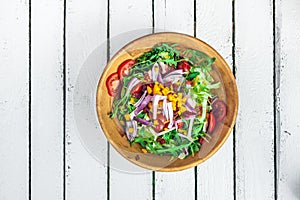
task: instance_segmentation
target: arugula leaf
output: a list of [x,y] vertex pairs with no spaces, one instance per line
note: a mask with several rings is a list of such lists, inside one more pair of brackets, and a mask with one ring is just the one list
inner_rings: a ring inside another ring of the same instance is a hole
[[137,118],[141,118],[142,120],[145,116],[147,114],[143,111],[139,113],[136,117]]
[[130,113],[134,111],[135,109],[134,105],[130,104],[128,104],[128,110],[127,108],[128,112],[129,113]]
[[150,69],[154,63],[158,61],[163,62],[171,66],[173,66],[171,65],[177,66],[178,61],[179,62],[183,60],[180,57],[180,51],[175,48],[175,47],[179,45],[176,44],[172,44],[162,43],[161,45],[157,45],[152,48],[150,52],[145,52],[143,55],[136,59],[136,63],[131,71],[134,71],[134,69],[141,69],[139,68],[146,65]]

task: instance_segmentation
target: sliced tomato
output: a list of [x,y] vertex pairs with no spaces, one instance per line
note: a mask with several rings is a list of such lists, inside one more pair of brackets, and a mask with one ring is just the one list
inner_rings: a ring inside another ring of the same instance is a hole
[[212,111],[215,117],[217,122],[219,122],[223,120],[226,115],[226,103],[225,105],[224,101],[218,99],[218,100],[215,101],[212,105]]
[[143,84],[140,83],[138,84],[132,89],[131,94],[134,94],[132,95],[140,93],[143,87]]
[[184,122],[178,122],[177,124],[178,128],[180,128],[184,126]]
[[186,61],[182,61],[178,63],[177,67],[178,69],[182,69],[183,72],[186,72],[190,70],[190,64]]
[[117,72],[116,72],[114,73],[113,73],[109,76],[108,77],[106,80],[106,85],[108,92],[109,95],[111,96],[115,96],[117,92],[118,88],[120,84],[120,80]]
[[130,71],[130,70],[135,63],[135,60],[129,59],[127,60],[126,60],[120,64],[119,68],[118,66],[118,70],[117,72],[120,80],[122,80],[124,76],[128,76]]
[[164,123],[166,121],[166,117],[162,114],[157,114],[157,115],[156,119]]
[[188,80],[186,80],[186,85],[192,85],[192,81]]
[[213,131],[215,127],[216,123],[216,121],[213,113],[211,112],[210,111],[209,118],[208,133],[210,133],[210,135]]

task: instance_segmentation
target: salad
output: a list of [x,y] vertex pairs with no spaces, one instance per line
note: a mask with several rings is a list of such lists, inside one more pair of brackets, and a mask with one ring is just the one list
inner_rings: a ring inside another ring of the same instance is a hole
[[215,58],[211,58],[204,53],[198,50],[190,49],[180,50],[177,44],[163,43],[155,45],[150,51],[144,53],[135,59],[129,59],[120,64],[117,71],[109,75],[106,81],[107,90],[109,95],[113,97],[112,107],[110,117],[119,121],[125,132],[128,140],[131,144],[138,143],[141,147],[142,152],[162,155],[166,155],[182,159],[194,154],[199,151],[204,142],[209,140],[210,136],[213,132],[217,123],[221,123],[226,115],[226,104],[214,94],[214,90],[220,88],[220,82],[216,82],[210,74]]

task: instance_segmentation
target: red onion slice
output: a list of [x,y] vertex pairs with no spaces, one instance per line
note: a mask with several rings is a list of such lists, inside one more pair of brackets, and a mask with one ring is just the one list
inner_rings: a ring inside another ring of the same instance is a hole
[[169,117],[170,122],[169,123],[168,128],[171,128],[173,125],[173,113],[172,102],[168,102],[170,103],[167,103],[167,105]]
[[152,79],[154,83],[155,81],[156,83],[157,79],[159,72],[159,65],[156,63],[155,63],[152,68]]
[[[126,135],[129,141],[131,142],[135,139],[137,132],[137,122],[135,121],[126,121],[126,130],[125,128]],[[131,128],[132,128],[133,128],[133,132],[131,134],[129,130]]]
[[127,96],[136,85],[141,82],[140,80],[134,77],[134,78],[131,79],[127,87],[127,92],[126,90],[125,96]]
[[145,108],[150,101],[151,101],[152,97],[153,96],[149,95],[145,97],[145,98],[139,106],[134,112],[135,116],[136,115]]
[[191,105],[190,104],[188,101],[186,101],[185,106],[192,112],[196,114],[197,113],[194,107]]
[[194,122],[194,119],[196,118],[191,118],[189,124],[187,137],[190,138],[191,138],[192,130]]
[[138,122],[147,126],[151,126],[152,124],[152,122],[142,119],[134,117],[133,119]]
[[136,107],[138,107],[142,102],[147,94],[147,91],[144,91],[144,93],[141,97],[134,105]]

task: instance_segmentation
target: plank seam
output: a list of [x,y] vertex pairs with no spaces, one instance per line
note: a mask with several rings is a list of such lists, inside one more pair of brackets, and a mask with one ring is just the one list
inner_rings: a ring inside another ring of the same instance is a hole
[[[233,131],[233,199],[236,200],[237,198],[236,192],[237,190],[237,185],[236,181],[237,177],[236,162],[236,127],[234,124]],[[236,69],[235,52],[235,15],[235,0],[232,0],[232,65],[233,65],[232,69],[234,77],[236,77]]]
[[276,41],[280,42],[279,38],[279,34],[277,31],[276,10],[277,12],[276,5],[276,0],[273,0],[273,102],[274,122],[274,173],[274,196],[275,200],[279,199],[278,198],[278,166],[277,168],[278,162],[278,148],[279,142],[276,141],[280,138],[280,113],[277,109],[278,102],[277,101],[277,88],[280,88],[280,58],[276,55],[280,53],[280,43],[279,46],[276,42]]
[[152,171],[152,200],[155,200],[155,171]]
[[195,183],[195,189],[194,187],[195,193],[195,200],[199,199],[198,198],[198,194],[197,196],[198,192],[197,185],[198,185],[197,172],[198,169],[196,165],[194,168]]
[[66,198],[66,101],[67,103],[66,97],[67,85],[66,80],[67,82],[66,75],[66,9],[67,5],[66,4],[66,0],[64,0],[63,20],[63,199],[65,200]]
[[28,102],[28,142],[28,153],[29,151],[28,158],[28,199],[31,200],[31,186],[32,182],[31,180],[32,172],[31,174],[32,168],[31,164],[32,157],[31,148],[32,150],[31,143],[31,137],[32,139],[31,130],[32,132],[31,127],[32,129],[31,120],[32,116],[31,111],[32,104],[31,99],[31,92],[32,88],[31,75],[32,75],[31,70],[32,69],[31,62],[31,36],[32,38],[31,29],[32,25],[31,24],[31,0],[29,0],[29,22],[28,26],[29,30],[28,35],[29,53],[28,63],[29,65],[28,77],[29,81],[28,90],[29,97]]
[[155,13],[154,0],[152,0],[152,33],[156,32],[155,31],[154,29],[155,27]]
[[[152,0],[152,33],[155,33],[155,2],[156,1]],[[155,200],[155,171],[152,171],[152,200]]]
[[193,16],[194,14],[193,18],[194,16],[194,37],[196,37],[196,33],[197,29],[196,31],[197,27],[197,13],[196,8],[197,0],[194,0],[193,7],[194,7],[194,11]]
[[[110,58],[110,0],[107,0],[107,62],[109,62]],[[107,143],[107,200],[111,199],[110,198],[110,145],[108,141]]]
[[[198,182],[197,171],[198,169],[196,165],[194,168],[194,184],[195,184],[194,188],[195,194],[194,192],[195,198],[195,200],[199,199],[198,198],[198,187],[197,189]],[[196,37],[197,29],[196,31],[197,27],[197,12],[196,10],[197,0],[194,0],[193,4],[194,12],[193,11],[194,17],[193,15],[194,19],[194,37]]]

